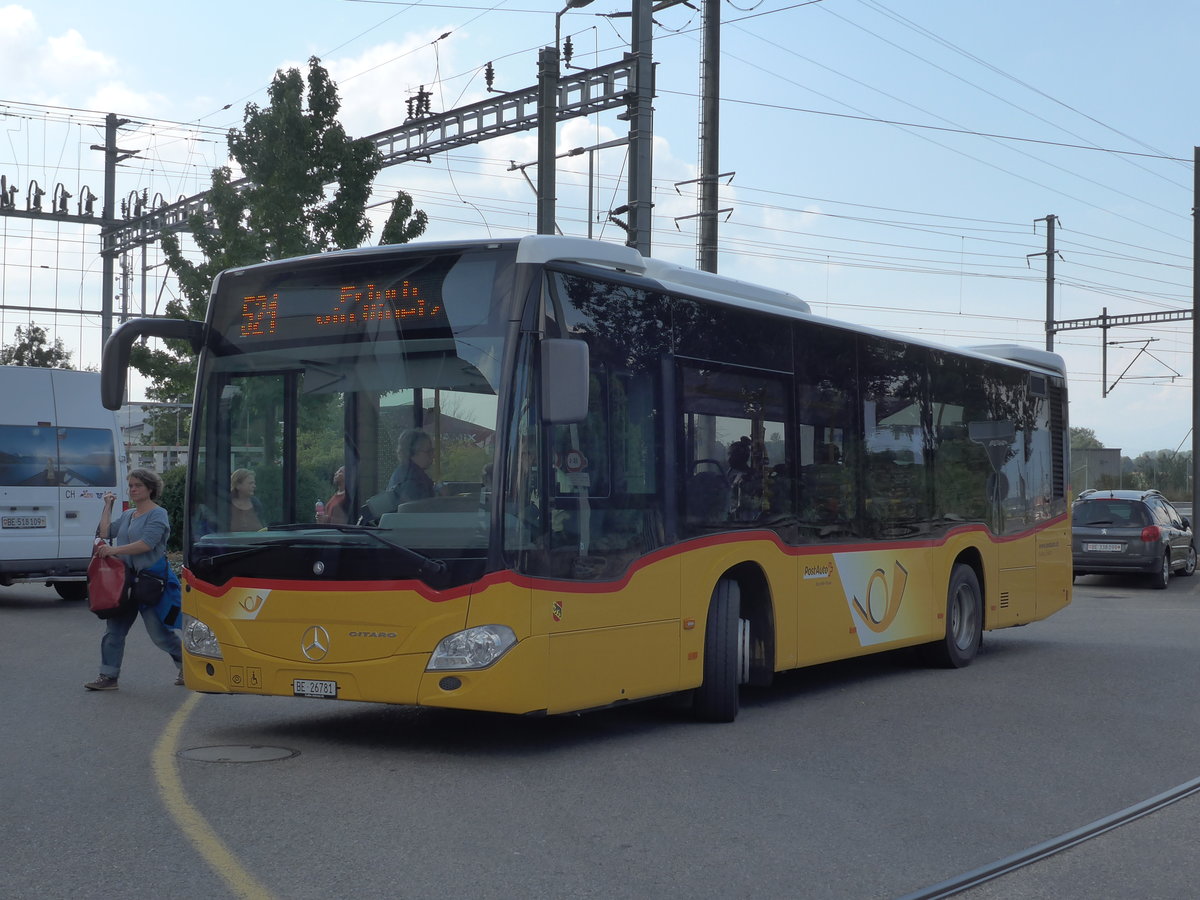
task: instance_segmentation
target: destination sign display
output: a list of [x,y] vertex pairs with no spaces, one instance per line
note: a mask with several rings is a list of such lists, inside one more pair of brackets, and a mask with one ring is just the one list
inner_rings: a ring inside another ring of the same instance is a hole
[[420,283],[405,279],[395,286],[383,288],[371,283],[363,285],[342,285],[335,288],[317,289],[310,285],[301,288],[303,315],[297,316],[291,304],[291,293],[285,290],[242,297],[239,336],[243,338],[280,337],[282,327],[289,335],[355,329],[373,322],[400,321],[409,320],[418,325],[425,321],[439,325],[446,324],[443,309],[437,295],[440,291],[430,291]]

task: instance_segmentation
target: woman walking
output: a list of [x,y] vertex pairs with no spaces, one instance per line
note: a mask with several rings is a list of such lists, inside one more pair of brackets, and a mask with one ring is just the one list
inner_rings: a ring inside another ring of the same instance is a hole
[[[158,565],[165,558],[170,527],[167,511],[155,502],[162,494],[163,481],[156,472],[139,468],[129,473],[128,492],[132,507],[113,519],[112,513],[116,495],[111,492],[106,493],[97,535],[102,538],[116,540],[113,544],[103,543],[95,549],[98,556],[119,556],[128,568],[136,572]],[[138,615],[139,607],[134,607],[107,620],[107,629],[101,643],[101,664],[98,677],[83,686],[90,691],[117,690],[127,635]],[[162,623],[154,605],[139,609],[147,631],[155,645],[170,655],[177,670],[176,685],[183,685],[180,634]]]

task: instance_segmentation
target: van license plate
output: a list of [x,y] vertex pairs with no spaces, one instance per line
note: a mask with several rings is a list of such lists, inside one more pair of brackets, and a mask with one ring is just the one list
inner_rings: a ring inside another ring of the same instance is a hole
[[6,528],[47,528],[47,518],[44,516],[4,516],[0,521],[0,527]]
[[303,679],[294,679],[293,684],[294,695],[298,696],[336,699],[338,686],[336,681],[323,681]]

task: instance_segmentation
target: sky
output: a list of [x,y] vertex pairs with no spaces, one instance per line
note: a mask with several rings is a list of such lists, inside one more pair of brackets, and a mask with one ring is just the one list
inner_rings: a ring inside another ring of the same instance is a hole
[[[821,315],[959,346],[1011,342],[1045,348],[1047,216],[1056,216],[1054,321],[1192,310],[1194,151],[1200,137],[1193,44],[1200,27],[1200,5],[1191,0],[1007,0],[723,0],[721,7],[720,172],[719,272],[797,293]],[[116,195],[178,198],[203,192],[213,168],[227,163],[225,134],[241,125],[247,103],[264,104],[273,74],[318,56],[339,88],[342,124],[351,135],[369,135],[404,123],[410,98],[423,88],[435,113],[489,97],[484,68],[492,62],[496,91],[516,90],[536,83],[538,48],[552,43],[562,0],[455,0],[414,3],[379,0],[276,0],[183,2],[0,0],[0,174],[23,210],[35,181],[51,197],[103,191],[103,114],[127,117],[117,145],[134,153],[119,168]],[[1086,329],[1061,330],[1053,339],[1069,370],[1072,423],[1126,454],[1191,447],[1192,321],[1110,328]],[[41,323],[86,367],[99,364],[101,268],[97,227],[0,217],[0,337],[9,342],[17,326]],[[535,193],[518,166],[536,161],[535,131],[383,169],[374,184],[375,214],[401,188],[430,216],[427,239],[507,237],[536,231]],[[695,266],[701,1],[656,10],[652,255]],[[557,224],[565,234],[624,242],[605,212],[626,202],[627,155],[618,147],[559,160]],[[629,49],[631,0],[596,0],[558,19],[579,67],[604,66]],[[156,245],[128,256],[128,276],[117,285],[131,313],[154,312],[178,291]],[[559,153],[625,136],[628,125],[609,112],[558,125]]]

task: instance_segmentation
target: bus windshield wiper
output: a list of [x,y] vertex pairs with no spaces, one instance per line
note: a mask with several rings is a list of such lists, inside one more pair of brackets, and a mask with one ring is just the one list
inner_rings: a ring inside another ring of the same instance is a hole
[[274,543],[265,543],[226,552],[209,557],[208,562],[213,565],[220,565],[240,559],[256,555],[271,550],[278,549],[282,547],[287,548],[310,545],[312,542],[294,542],[282,543],[276,542]]
[[445,574],[447,570],[445,562],[424,555],[385,538],[372,526],[343,523],[290,523],[269,526],[268,531],[290,531],[314,529],[324,529],[353,534],[364,534],[373,538],[385,545],[400,552],[410,562],[416,565],[420,575],[426,578],[435,578]]
[[232,561],[250,556],[256,555],[268,549],[268,547],[263,545],[256,546],[232,551],[209,557],[208,560],[209,564],[216,566],[220,566]]
[[[429,557],[387,539],[375,531],[363,529],[365,533],[374,538],[383,544],[398,551],[408,560],[417,566],[418,574],[427,579],[437,578],[444,575],[447,571],[447,564],[443,561]],[[351,526],[356,529],[361,526]]]

